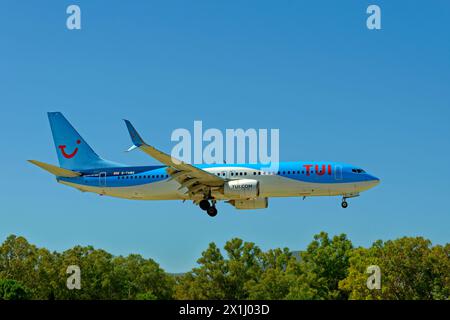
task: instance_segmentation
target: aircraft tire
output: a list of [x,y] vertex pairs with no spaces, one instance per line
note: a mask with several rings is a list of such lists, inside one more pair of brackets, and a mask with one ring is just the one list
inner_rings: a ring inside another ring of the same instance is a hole
[[203,210],[205,211],[209,209],[211,206],[210,202],[207,200],[201,200],[199,204],[199,207]]
[[216,216],[218,212],[215,206],[212,206],[210,207],[206,210],[208,215],[212,217],[215,217]]

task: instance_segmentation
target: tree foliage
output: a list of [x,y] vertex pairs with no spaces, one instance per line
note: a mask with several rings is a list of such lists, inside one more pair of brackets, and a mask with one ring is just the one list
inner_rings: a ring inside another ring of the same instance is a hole
[[[340,289],[349,292],[351,299],[449,299],[450,295],[450,245],[442,246],[438,245],[432,246],[430,241],[420,237],[404,237],[399,239],[385,242],[377,241],[369,248],[358,248],[352,252],[350,260],[349,274],[347,278],[340,282]],[[381,290],[369,290],[366,285],[368,275],[366,271],[368,265],[378,265],[381,270]]]
[[[34,246],[24,238],[11,235],[0,245],[0,299],[128,299],[145,300],[168,299],[359,299],[450,299],[450,244],[433,246],[430,241],[420,237],[412,238],[406,237],[389,241],[376,241],[370,248],[354,247],[344,234],[330,237],[324,232],[317,234],[305,250],[295,254],[287,248],[277,248],[263,251],[256,244],[235,238],[227,242],[222,250],[212,242],[197,261],[198,266],[184,274],[175,276],[167,273],[154,261],[135,254],[126,257],[113,255],[103,250],[88,246],[76,246],[61,253]],[[81,271],[81,290],[69,290],[66,285],[68,276],[67,267],[71,265],[78,265]],[[366,271],[369,265],[378,265],[381,270],[381,290],[369,290],[366,283],[369,276]]]
[[9,279],[0,279],[0,300],[26,300],[30,298],[30,293],[29,295],[30,290],[17,281]]
[[[170,299],[173,295],[172,291],[174,282],[173,278],[162,270],[156,262],[150,259],[145,259],[139,255],[129,255],[128,257],[114,256],[104,250],[96,249],[91,246],[77,246],[62,253],[53,252],[35,247],[27,242],[25,238],[13,236],[8,237],[0,247],[0,279],[14,279],[29,288],[30,298],[37,299],[135,299],[139,298]],[[68,276],[66,268],[71,265],[76,265],[80,267],[81,273],[81,290],[68,290],[66,283]]]

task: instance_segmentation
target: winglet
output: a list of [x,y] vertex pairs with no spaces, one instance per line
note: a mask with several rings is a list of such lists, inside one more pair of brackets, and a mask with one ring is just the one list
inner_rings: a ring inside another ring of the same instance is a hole
[[128,152],[136,148],[134,147],[139,147],[145,144],[145,143],[131,123],[130,121],[124,119],[132,141],[134,145],[134,146],[129,149]]
[[126,150],[126,152],[130,152],[138,148],[136,145],[132,145],[129,149]]

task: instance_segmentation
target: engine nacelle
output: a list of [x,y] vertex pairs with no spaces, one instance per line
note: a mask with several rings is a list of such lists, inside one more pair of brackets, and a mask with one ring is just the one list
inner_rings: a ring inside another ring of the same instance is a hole
[[230,203],[237,209],[245,210],[246,209],[264,209],[268,207],[268,198],[256,198],[258,199],[246,200],[231,200]]
[[229,181],[224,184],[224,195],[231,199],[248,199],[257,198],[260,193],[259,185],[259,181],[251,179],[241,179]]

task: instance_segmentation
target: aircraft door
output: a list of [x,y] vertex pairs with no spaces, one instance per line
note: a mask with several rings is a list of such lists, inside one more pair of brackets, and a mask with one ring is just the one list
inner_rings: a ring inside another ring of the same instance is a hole
[[335,168],[335,180],[341,180],[343,179],[342,174],[342,166],[340,165],[336,165]]
[[99,186],[106,186],[106,172],[101,172],[99,175]]

